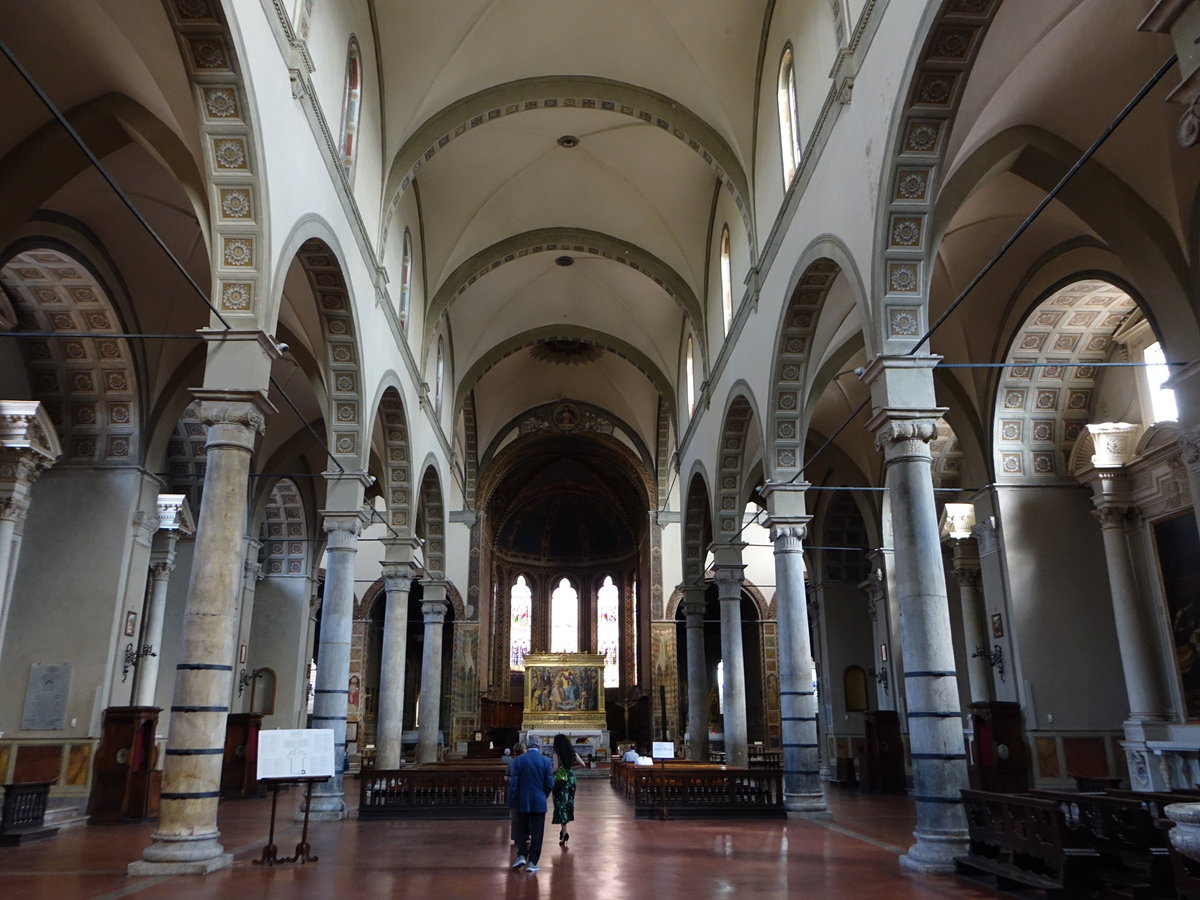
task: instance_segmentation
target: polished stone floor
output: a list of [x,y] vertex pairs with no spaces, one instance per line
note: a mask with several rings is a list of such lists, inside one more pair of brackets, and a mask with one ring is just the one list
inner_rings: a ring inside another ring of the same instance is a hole
[[[220,815],[221,841],[235,855],[234,868],[203,877],[129,878],[123,872],[148,842],[152,824],[67,829],[52,841],[20,848],[0,848],[0,898],[7,900],[102,898],[242,900],[246,898],[489,898],[655,898],[803,897],[808,898],[991,898],[1004,896],[950,876],[922,876],[900,869],[897,856],[912,843],[912,801],[903,797],[865,797],[852,790],[829,786],[830,821],[636,821],[605,780],[580,780],[576,818],[567,847],[557,845],[557,828],[548,823],[540,873],[511,872],[507,822],[325,822],[310,827],[310,844],[318,862],[265,868],[252,864],[266,842],[269,800],[223,802]],[[280,824],[276,842],[282,855],[290,855],[299,839],[299,826],[288,818]],[[280,811],[295,811],[297,795],[280,794]],[[358,784],[347,780],[349,794]]]

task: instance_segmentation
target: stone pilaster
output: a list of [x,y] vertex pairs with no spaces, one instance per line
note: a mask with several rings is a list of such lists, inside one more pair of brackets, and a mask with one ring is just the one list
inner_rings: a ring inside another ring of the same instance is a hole
[[443,624],[447,610],[445,582],[428,582],[423,585],[424,642],[423,646],[420,691],[421,702],[418,727],[417,763],[435,762],[437,758],[437,734],[439,730],[442,686],[442,654]]
[[740,609],[744,566],[740,560],[745,543],[724,543],[711,546],[715,559],[714,581],[717,585],[721,611],[721,632],[723,667],[724,719],[724,736],[726,765],[743,768],[748,767],[748,735],[741,609]]
[[[362,491],[368,483],[366,472],[326,473],[331,496],[337,489],[348,490],[349,496],[342,495],[341,502],[357,501],[353,511],[323,510],[323,528],[327,535],[326,556],[326,575],[322,606],[313,712],[310,725],[315,729],[333,729],[335,774],[329,781],[314,787],[309,812],[311,820],[336,821],[345,817],[342,780],[346,750],[346,729],[354,598],[354,568],[358,539],[368,517],[361,507]],[[296,817],[303,817],[303,805]]]
[[784,804],[789,811],[807,815],[828,813],[821,783],[817,723],[817,699],[812,683],[813,658],[807,611],[802,543],[810,517],[806,515],[804,497],[808,483],[767,483],[763,490],[768,506],[767,526],[773,546],[775,563],[783,768]]
[[410,587],[415,575],[415,568],[411,561],[415,540],[409,539],[385,540],[385,560],[382,565],[386,596],[384,629],[380,668],[380,683],[378,703],[378,728],[376,738],[376,769],[393,769],[399,767],[402,756],[402,737],[404,710],[404,693],[408,631],[408,608]]
[[273,410],[263,393],[252,391],[195,391],[201,402],[201,416],[208,428],[205,482],[183,626],[183,649],[177,666],[168,742],[165,754],[159,824],[141,860],[129,864],[129,875],[203,874],[232,865],[232,858],[218,842],[217,809],[234,655],[235,613],[242,580],[242,549],[250,460],[257,437],[264,431],[266,416]]
[[19,527],[27,514],[32,486],[41,472],[50,467],[61,453],[57,435],[40,401],[16,401],[0,400],[0,655],[2,655],[11,598],[11,588],[19,554]]
[[[1177,439],[1180,446],[1192,497],[1197,499],[1193,506],[1193,513],[1200,528],[1200,359],[1195,359],[1172,374],[1166,385],[1174,390],[1179,414],[1179,431]],[[1171,5],[1164,0],[1160,0],[1159,5]],[[1199,55],[1192,62],[1200,63]],[[1196,0],[1191,0],[1192,5],[1196,5]]]
[[954,858],[966,851],[966,822],[959,792],[968,782],[949,612],[932,480],[930,443],[937,433],[937,418],[946,411],[935,406],[932,373],[939,356],[876,357],[863,376],[872,389],[874,412],[867,426],[875,435],[876,448],[883,451],[894,539],[895,583],[899,610],[916,813],[915,843],[901,859],[902,865],[922,872],[952,872]]
[[705,656],[704,625],[705,607],[705,585],[680,585],[679,589],[684,595],[681,604],[686,624],[688,709],[689,759],[708,762],[709,754],[707,662]]

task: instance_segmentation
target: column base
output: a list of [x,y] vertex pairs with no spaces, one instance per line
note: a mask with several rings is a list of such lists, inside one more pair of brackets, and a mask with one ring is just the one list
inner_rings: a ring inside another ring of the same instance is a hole
[[917,842],[909,848],[908,852],[900,857],[900,867],[926,874],[951,874],[955,871],[954,858],[966,854],[968,847],[968,841],[966,833],[940,834],[930,834],[914,832]]
[[143,858],[128,864],[127,871],[128,876],[155,876],[185,874],[204,874],[232,867],[233,855],[225,852],[214,833],[200,836],[169,836],[153,835],[153,842],[143,851]]
[[127,868],[127,875],[133,877],[183,875],[206,875],[216,871],[233,867],[233,854],[222,854],[207,860],[191,862],[153,862],[146,860],[141,860],[130,863]]
[[[336,798],[336,805],[332,803],[324,803],[320,805],[316,802],[321,798],[313,797],[313,804],[308,812],[308,822],[322,822],[341,821],[347,819],[347,808],[342,798]],[[294,817],[294,821],[301,822],[305,820],[305,811],[302,803]]]
[[790,818],[819,819],[832,819],[833,815],[829,810],[823,793],[803,794],[784,794],[784,806]]

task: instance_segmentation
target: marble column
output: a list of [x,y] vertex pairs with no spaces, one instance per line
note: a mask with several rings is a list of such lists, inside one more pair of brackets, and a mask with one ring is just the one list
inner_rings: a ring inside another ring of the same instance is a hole
[[717,585],[721,611],[721,632],[723,671],[725,760],[727,765],[740,768],[748,767],[748,736],[741,609],[741,598],[744,567],[741,556],[745,543],[712,544],[714,556],[714,581]]
[[975,511],[972,503],[945,503],[943,510],[941,530],[943,544],[950,550],[952,567],[959,587],[970,697],[972,702],[986,702],[995,699],[990,658],[993,649],[985,625],[985,617],[980,595],[980,559],[972,530],[975,525]]
[[401,763],[408,622],[409,591],[415,575],[415,568],[411,561],[401,561],[407,555],[410,560],[414,541],[400,540],[385,540],[386,556],[382,566],[386,595],[386,606],[380,668],[380,683],[378,701],[378,727],[376,737],[376,769],[397,769]]
[[968,785],[960,707],[949,612],[932,479],[930,443],[937,433],[937,419],[946,411],[935,406],[932,372],[940,356],[876,357],[867,368],[863,378],[871,386],[874,410],[867,426],[875,435],[876,448],[883,451],[894,541],[895,578],[903,651],[904,673],[917,821],[914,835],[916,842],[900,860],[903,866],[927,873],[947,873],[954,870],[953,858],[965,852],[967,833],[960,791]]
[[[326,555],[326,575],[322,603],[313,710],[311,728],[333,730],[335,774],[330,780],[314,787],[309,808],[310,820],[335,821],[345,818],[346,806],[343,797],[343,773],[346,754],[346,732],[354,598],[354,568],[359,535],[369,516],[361,507],[363,490],[369,482],[365,472],[325,472],[330,494],[327,502],[332,502],[336,490],[349,488],[349,497],[342,497],[341,510],[323,509],[323,527],[327,536]],[[302,803],[296,818],[302,818],[304,812]],[[346,500],[358,502],[348,510]]]
[[170,574],[173,570],[177,542],[181,536],[194,534],[195,525],[186,496],[182,494],[159,494],[156,501],[158,526],[152,540],[150,564],[151,584],[150,596],[145,608],[139,664],[136,671],[133,704],[139,706],[154,706],[162,651],[162,636]]
[[684,595],[681,604],[685,617],[686,626],[689,759],[706,762],[709,758],[708,697],[707,662],[705,656],[704,619],[706,606],[705,597],[705,584],[680,585],[679,589]]
[[[260,541],[247,537],[245,541],[243,564],[243,581],[238,613],[238,628],[235,646],[238,662],[236,697],[231,699],[231,705],[236,705],[238,712],[252,712],[250,695],[247,695],[247,687],[255,677],[253,661],[250,657],[250,637],[257,585],[265,576],[258,556],[262,546]],[[247,649],[247,656],[245,660],[241,660],[241,649],[244,645]]]
[[159,823],[141,860],[129,864],[129,875],[202,874],[231,866],[232,858],[218,842],[217,809],[234,655],[235,612],[242,579],[242,551],[250,461],[255,442],[264,429],[266,417],[273,410],[263,393],[255,391],[196,390],[203,420],[208,427],[205,480],[183,626],[183,647],[176,672],[168,742],[165,753]]
[[422,610],[424,617],[424,634],[420,689],[421,702],[419,716],[418,738],[416,763],[429,763],[437,761],[437,739],[439,727],[442,687],[442,654],[443,624],[447,610],[446,595],[446,582],[424,582]]
[[774,550],[776,585],[781,723],[783,758],[784,806],[791,812],[807,815],[828,814],[821,782],[817,722],[818,715],[817,698],[812,683],[813,658],[807,611],[802,543],[810,517],[805,514],[804,492],[810,486],[805,482],[790,483],[767,482],[763,489],[768,507],[767,525]]
[[3,654],[4,639],[11,601],[11,589],[18,559],[20,527],[28,510],[33,483],[42,472],[51,466],[62,452],[56,433],[42,404],[38,401],[22,401],[0,400],[0,655]]
[[892,640],[886,575],[883,567],[887,561],[883,551],[876,549],[867,553],[870,570],[868,577],[857,586],[866,594],[866,609],[872,625],[872,636],[874,668],[870,675],[875,681],[875,708],[882,710],[897,710],[896,695],[898,687],[893,676],[896,666],[891,662],[898,651],[896,642]]

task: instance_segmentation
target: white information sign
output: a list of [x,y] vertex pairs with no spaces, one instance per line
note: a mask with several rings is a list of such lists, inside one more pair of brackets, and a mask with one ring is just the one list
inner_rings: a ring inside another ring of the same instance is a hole
[[257,778],[261,780],[312,778],[334,775],[334,733],[332,729],[281,729],[260,731],[257,765]]
[[675,746],[673,742],[664,742],[656,741],[652,743],[652,757],[655,759],[675,759]]

